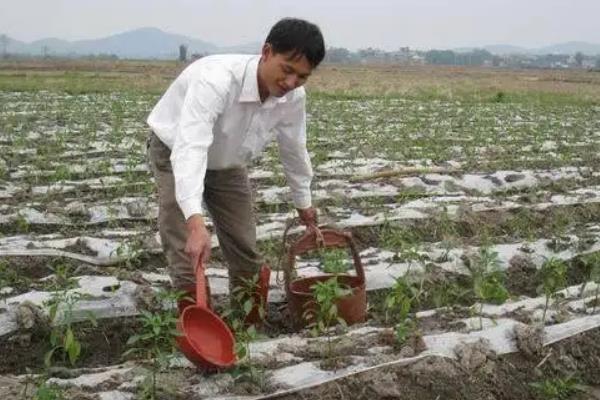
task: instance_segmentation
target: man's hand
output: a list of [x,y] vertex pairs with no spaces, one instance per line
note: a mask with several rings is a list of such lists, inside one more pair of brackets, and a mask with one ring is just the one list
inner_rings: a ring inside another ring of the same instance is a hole
[[200,259],[205,265],[210,256],[211,248],[211,237],[206,228],[202,216],[198,214],[195,214],[188,219],[186,223],[188,236],[185,248],[185,252],[189,257],[193,268],[195,269]]
[[297,209],[299,217],[302,223],[307,226],[316,226],[317,224],[317,212],[315,208],[311,207],[304,209]]

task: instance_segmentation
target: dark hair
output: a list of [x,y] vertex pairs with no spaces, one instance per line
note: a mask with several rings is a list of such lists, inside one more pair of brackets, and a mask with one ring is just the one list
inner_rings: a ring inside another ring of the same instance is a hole
[[304,56],[314,69],[323,59],[325,55],[325,50],[324,39],[318,26],[302,19],[290,18],[284,18],[277,22],[271,29],[265,41],[271,45],[275,53],[291,53],[292,58]]

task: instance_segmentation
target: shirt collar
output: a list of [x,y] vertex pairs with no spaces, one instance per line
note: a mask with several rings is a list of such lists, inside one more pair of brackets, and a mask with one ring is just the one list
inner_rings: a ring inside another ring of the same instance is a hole
[[261,56],[256,56],[251,59],[248,63],[245,70],[242,83],[242,89],[239,98],[239,102],[260,102],[260,96],[258,86],[258,79],[257,75],[258,71],[258,64]]
[[[260,56],[256,56],[249,61],[246,67],[242,83],[242,89],[239,98],[239,102],[254,102],[261,103],[260,95],[258,85],[258,65],[260,60]],[[278,98],[270,96],[265,101],[263,105],[268,108],[272,107],[276,104],[287,102],[287,93],[286,95]]]

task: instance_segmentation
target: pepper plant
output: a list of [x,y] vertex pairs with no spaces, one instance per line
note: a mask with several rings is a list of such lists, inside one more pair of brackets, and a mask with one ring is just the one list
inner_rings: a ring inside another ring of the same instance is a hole
[[545,324],[547,311],[549,304],[551,298],[556,298],[556,292],[566,286],[566,275],[567,267],[564,261],[555,258],[551,258],[544,262],[539,272],[541,276],[542,284],[538,291],[542,292],[546,297],[542,319],[542,324]]
[[[181,334],[177,329],[177,319],[173,310],[175,307],[165,307],[159,311],[153,313],[146,310],[142,311],[139,317],[142,327],[141,332],[130,337],[126,344],[131,347],[123,354],[123,358],[136,353],[151,363],[151,370],[149,375],[145,381],[142,388],[142,397],[146,399],[157,399],[157,377],[158,373],[167,367],[170,360],[175,355],[176,345],[175,338]],[[174,304],[183,296],[183,292],[175,291],[161,290],[157,292],[157,297],[162,304]]]
[[480,329],[483,329],[482,313],[483,315],[483,306],[485,302],[496,304],[502,304],[508,299],[509,293],[504,284],[505,278],[504,272],[499,270],[499,264],[498,253],[486,246],[481,247],[477,256],[471,259],[467,266],[471,273],[472,285],[472,290],[474,294],[479,301],[479,319]]
[[331,337],[331,330],[328,328],[338,323],[344,327],[347,325],[345,320],[339,316],[338,312],[337,301],[353,293],[350,288],[341,284],[336,276],[323,281],[318,281],[310,287],[314,297],[313,307],[308,307],[304,313],[304,317],[309,323],[309,327],[313,336],[317,336],[321,334],[325,334],[327,339],[327,358],[331,359],[334,353],[334,349]]

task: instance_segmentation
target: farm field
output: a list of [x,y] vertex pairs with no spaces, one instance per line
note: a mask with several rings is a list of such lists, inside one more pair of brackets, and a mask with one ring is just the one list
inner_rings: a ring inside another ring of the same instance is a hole
[[[600,399],[600,122],[600,72],[368,66],[322,66],[308,85],[308,144],[315,173],[312,196],[322,225],[352,231],[365,269],[368,304],[368,321],[356,325],[297,331],[291,326],[280,274],[272,273],[266,328],[259,332],[237,331],[241,361],[235,371],[203,375],[169,345],[169,330],[174,327],[174,302],[155,225],[158,207],[154,183],[146,162],[146,115],[182,65],[154,62],[0,63],[0,391],[6,399],[252,398],[357,399],[419,398],[426,399]],[[257,233],[261,250],[274,269],[280,267],[283,232],[295,214],[274,144],[250,168],[256,203]],[[351,257],[342,251],[314,253],[296,262],[300,278],[352,269]],[[213,257],[207,269],[216,310],[227,311],[228,281],[217,240],[213,237]],[[145,339],[130,337],[151,332]]]

